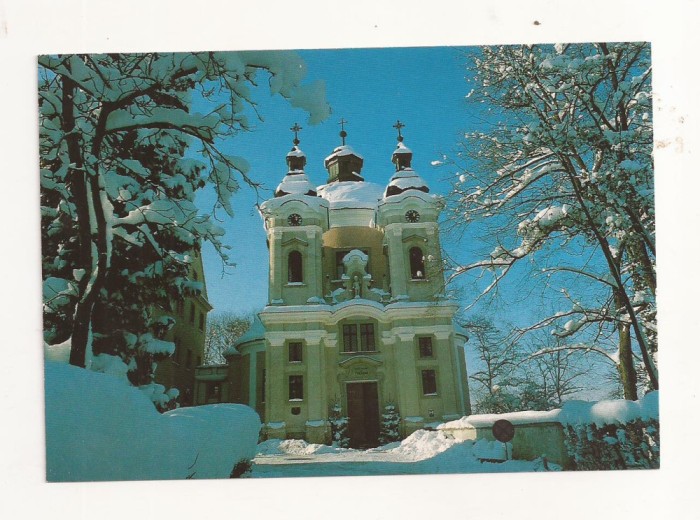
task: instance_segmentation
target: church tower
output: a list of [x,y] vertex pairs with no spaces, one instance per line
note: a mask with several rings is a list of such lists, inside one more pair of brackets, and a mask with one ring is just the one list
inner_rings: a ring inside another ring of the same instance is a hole
[[404,437],[426,425],[455,419],[470,412],[463,344],[468,337],[452,322],[458,305],[445,297],[437,220],[443,204],[411,166],[413,152],[403,143],[402,124],[397,121],[398,141],[391,158],[393,172],[387,171],[386,186],[364,181],[364,159],[346,141],[345,120],[341,120],[341,142],[324,161],[328,183],[315,187],[305,172],[306,157],[299,147],[299,125],[293,126],[294,145],[286,157],[287,171],[272,198],[261,205],[269,249],[269,300],[253,330],[234,345],[243,361],[237,361],[241,400],[258,409],[268,438],[303,438],[310,442],[331,442],[331,409],[348,419],[347,434],[352,447],[377,446],[383,409],[392,404],[401,416],[401,432]]

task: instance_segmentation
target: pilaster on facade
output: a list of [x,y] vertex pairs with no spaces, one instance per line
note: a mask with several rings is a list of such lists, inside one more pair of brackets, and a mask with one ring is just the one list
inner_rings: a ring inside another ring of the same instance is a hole
[[[266,379],[266,396],[270,396],[266,399],[267,417],[271,420],[281,420],[284,416],[287,403],[286,386],[283,380],[283,372],[280,373],[276,368],[284,366],[284,349],[279,345],[267,350],[266,355],[266,369],[269,375]],[[278,373],[277,377],[272,375]]]
[[397,296],[407,294],[407,272],[405,259],[405,255],[403,250],[402,233],[403,231],[401,227],[395,227],[389,231],[387,239],[388,245],[389,269],[391,274],[390,285],[392,297],[396,298]]
[[321,355],[320,336],[317,341],[312,342],[307,339],[306,348],[307,369],[308,391],[307,395],[308,405],[307,412],[309,418],[321,418],[324,414],[324,398],[322,390],[324,384],[321,363]]
[[420,407],[418,397],[420,390],[418,383],[415,354],[414,341],[414,335],[407,333],[401,333],[396,335],[398,340],[397,347],[394,352],[395,366],[395,379],[400,386],[399,397],[399,405],[402,415],[407,416],[416,416],[420,415]]
[[269,298],[271,302],[282,300],[282,293],[281,282],[283,273],[282,268],[283,259],[282,258],[282,240],[283,234],[281,230],[277,229],[272,229],[268,236],[270,241],[270,262]]

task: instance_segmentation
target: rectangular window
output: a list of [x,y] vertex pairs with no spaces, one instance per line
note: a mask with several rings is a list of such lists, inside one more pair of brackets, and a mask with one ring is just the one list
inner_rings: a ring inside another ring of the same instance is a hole
[[289,400],[303,400],[303,376],[299,375],[290,375],[289,378]]
[[434,370],[422,370],[422,377],[423,395],[437,395],[436,375]]
[[302,342],[293,342],[289,344],[289,362],[302,362],[303,358],[302,357]]
[[420,358],[433,358],[433,354],[432,337],[419,337],[419,354]]
[[193,325],[194,325],[195,321],[195,307],[194,303],[192,303],[190,304],[189,323]]
[[360,324],[360,346],[362,351],[375,351],[374,325],[370,323],[368,324]]
[[357,352],[357,328],[355,324],[351,324],[349,325],[343,325],[343,348],[344,352]]
[[200,331],[204,331],[204,324],[205,322],[204,313],[200,312],[199,317],[199,329]]

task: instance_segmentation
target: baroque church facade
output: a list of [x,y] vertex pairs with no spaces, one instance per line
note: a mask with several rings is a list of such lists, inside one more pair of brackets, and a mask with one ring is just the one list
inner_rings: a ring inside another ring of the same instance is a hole
[[452,420],[471,412],[463,344],[468,340],[464,331],[453,323],[458,304],[446,298],[437,220],[443,203],[411,167],[412,152],[404,143],[399,122],[399,139],[391,158],[395,169],[385,186],[365,181],[362,176],[363,158],[345,143],[346,132],[341,132],[342,143],[323,161],[329,177],[326,185],[315,187],[305,173],[306,158],[295,135],[294,146],[286,157],[288,171],[275,191],[274,197],[260,205],[269,249],[269,303],[257,316],[250,330],[230,348],[226,367],[203,368],[197,380],[207,382],[212,401],[244,402],[259,411],[266,438],[303,438],[309,442],[328,443],[331,439],[329,416],[333,407],[349,420],[347,433],[352,447],[377,446],[383,407],[393,404],[401,417],[400,432],[404,437],[429,424]]

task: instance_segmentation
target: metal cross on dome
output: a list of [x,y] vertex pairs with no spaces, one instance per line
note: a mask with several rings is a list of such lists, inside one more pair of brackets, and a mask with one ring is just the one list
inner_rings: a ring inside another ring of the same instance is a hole
[[405,124],[401,123],[398,119],[396,123],[392,126],[397,129],[398,133],[397,141],[401,142],[403,141],[403,137],[401,133],[401,128],[405,127]]
[[293,141],[294,145],[298,145],[300,142],[298,138],[298,132],[303,129],[297,124],[299,123],[295,123],[293,127],[289,129],[294,132],[294,139]]
[[347,133],[344,129],[344,125],[349,122],[345,120],[341,116],[341,120],[337,123],[341,125],[341,131],[339,134],[341,137],[342,141],[342,145],[345,145],[345,138],[347,137]]

